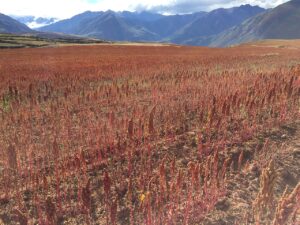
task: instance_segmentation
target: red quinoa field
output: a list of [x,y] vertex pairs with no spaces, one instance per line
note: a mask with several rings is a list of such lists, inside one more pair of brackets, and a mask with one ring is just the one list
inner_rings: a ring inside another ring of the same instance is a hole
[[298,48],[246,45],[224,49],[172,46],[148,46],[93,45],[29,49],[0,50],[0,224],[33,224],[46,225],[63,224],[134,225],[259,224],[299,224],[300,196],[300,157],[300,52]]

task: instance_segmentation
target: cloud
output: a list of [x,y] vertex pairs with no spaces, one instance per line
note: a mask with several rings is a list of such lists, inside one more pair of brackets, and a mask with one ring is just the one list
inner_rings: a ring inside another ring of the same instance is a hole
[[158,5],[162,2],[159,0],[142,0],[140,1],[132,0],[75,0],[0,0],[0,12],[5,14],[12,15],[30,15],[46,17],[68,18],[72,16],[83,12],[88,10],[93,11],[103,11],[111,9],[111,10],[118,11],[128,10],[133,11],[137,4],[141,3],[150,6]]
[[131,11],[138,10],[149,10],[164,13],[176,14],[177,13],[187,13],[199,11],[209,11],[216,8],[222,7],[226,8],[243,4],[259,5],[268,8],[273,7],[287,1],[288,0],[125,0],[127,1],[121,0],[0,0],[1,9],[0,9],[1,13],[12,15],[30,15],[47,17],[68,18],[72,16],[88,10],[95,11],[102,11],[109,10],[120,11],[127,10]]
[[217,8],[228,8],[236,6],[240,6],[242,4],[246,4],[257,5],[264,8],[272,8],[277,6],[289,0],[242,0],[244,1],[238,0],[175,0],[167,4],[163,4],[152,6],[141,4],[137,5],[135,9],[138,11],[148,10],[156,12],[171,14],[180,14],[197,12],[202,11],[209,11],[213,10]]
[[247,3],[252,5],[255,4],[265,8],[272,8],[289,1],[291,0],[247,0],[249,1],[244,1],[247,2]]
[[174,1],[173,1],[169,4],[157,5],[150,7],[146,5],[138,5],[136,8],[138,11],[147,10],[163,13],[178,14],[189,13],[203,11],[208,11],[219,7],[220,6],[232,7],[235,4],[231,3],[234,1],[222,0],[201,0],[203,1],[195,0],[176,0]]
[[66,18],[71,16],[77,13],[79,13],[91,7],[87,7],[92,4],[86,1],[82,0],[8,0],[0,0],[1,12],[6,14],[13,15],[30,15],[48,17],[53,17]]

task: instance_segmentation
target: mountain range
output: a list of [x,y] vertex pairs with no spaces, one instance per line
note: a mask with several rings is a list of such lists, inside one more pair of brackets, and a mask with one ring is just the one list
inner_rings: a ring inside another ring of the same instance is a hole
[[12,15],[11,17],[16,20],[24,24],[33,29],[49,25],[58,21],[58,19],[56,18],[47,18],[43,17],[27,16],[18,16]]
[[166,16],[160,14],[148,12],[115,12],[111,11],[101,12],[92,12],[88,11],[68,19],[57,22],[39,29],[40,31],[55,32],[105,39],[116,41],[149,41],[170,42],[179,44],[183,44],[190,39],[217,34],[233,26],[238,25],[247,19],[265,11],[266,10],[257,6],[243,5],[241,6],[228,9],[217,9],[210,12],[199,12],[191,14]]
[[[0,32],[5,33],[37,33],[40,35],[49,34],[77,35],[82,37],[95,38],[113,41],[163,42],[189,45],[212,46],[212,47],[233,45],[249,41],[253,41],[263,39],[293,39],[300,38],[300,0],[292,0],[273,9],[266,10],[257,6],[245,5],[227,9],[217,9],[210,12],[199,12],[191,14],[177,15],[171,15],[167,16],[151,12],[131,12],[125,11],[121,12],[107,11],[94,12],[88,11],[77,15],[69,19],[63,20],[57,22],[52,18],[45,22],[51,24],[32,30],[25,25],[7,16],[0,14]],[[29,24],[31,20],[36,22],[38,18],[31,18],[19,18],[19,21]]]
[[[0,34],[16,34],[17,36],[13,38],[22,37],[28,37],[44,39],[55,42],[56,40],[61,42],[61,41],[73,43],[102,43],[105,41],[101,40],[97,40],[90,38],[83,37],[74,35],[70,35],[61,33],[43,32],[37,31],[29,28],[29,27],[22,23],[10,17],[0,13]],[[10,42],[10,39],[9,39],[5,41],[1,37],[0,43],[6,42]],[[8,35],[3,35],[8,37],[10,36]]]

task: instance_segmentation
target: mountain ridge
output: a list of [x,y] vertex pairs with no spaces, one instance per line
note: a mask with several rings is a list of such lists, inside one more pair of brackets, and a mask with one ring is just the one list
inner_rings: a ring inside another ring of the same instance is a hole
[[21,33],[32,32],[32,30],[24,24],[23,24],[12,18],[8,16],[1,13],[0,14],[0,33],[14,33],[19,34]]
[[48,17],[50,18],[44,17],[27,16],[23,16],[9,15],[12,18],[24,24],[30,28],[33,29],[48,25],[49,25],[58,21],[58,19],[53,17]]
[[[239,7],[235,7],[228,9],[221,8],[214,10],[200,18],[196,20],[187,26],[180,29],[176,35],[175,33],[175,38],[171,38],[171,41],[177,43],[184,43],[188,40],[192,40],[193,38],[206,37],[220,33],[225,30],[236,25],[241,23],[247,19],[252,17],[265,11],[265,10],[259,7],[255,6],[251,6],[248,4],[246,5],[242,5]],[[192,44],[192,42],[189,43]]]
[[96,38],[106,39],[114,41],[144,41],[169,42],[183,45],[186,41],[196,37],[203,37],[213,35],[222,32],[228,28],[239,24],[245,20],[266,10],[257,6],[241,5],[243,6],[226,9],[218,9],[211,12],[199,12],[191,14],[177,15],[171,15],[167,16],[149,12],[119,12],[107,11],[93,12],[89,11],[76,15],[69,19],[63,20],[48,26],[42,27],[37,30],[51,32],[57,32]]
[[[212,41],[209,45],[213,47],[234,45],[246,42],[259,40],[266,39],[300,39],[300,0],[293,0],[286,3],[282,4],[271,10],[269,10],[262,14],[253,17],[248,19],[239,25],[231,28],[225,31],[214,37],[211,37]],[[202,44],[201,41],[197,44]]]

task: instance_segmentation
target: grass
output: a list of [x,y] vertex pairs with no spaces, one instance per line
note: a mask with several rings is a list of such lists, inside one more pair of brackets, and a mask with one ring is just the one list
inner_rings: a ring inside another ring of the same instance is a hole
[[107,42],[100,40],[95,39],[73,38],[70,36],[63,36],[59,38],[53,38],[51,37],[47,38],[35,36],[22,35],[4,34],[0,34],[0,49],[3,48],[34,48],[52,46],[58,46],[62,47],[63,46],[86,45],[110,45],[133,46],[152,46],[156,47],[165,46],[170,46],[170,44],[161,43],[135,42]]
[[261,47],[265,47],[280,48],[295,49],[299,49],[300,47],[300,40],[296,39],[291,40],[273,39],[269,39],[265,40],[262,40],[253,42],[245,43],[247,44],[242,44],[242,46],[246,46]]
[[52,46],[70,45],[79,44],[94,44],[103,43],[103,41],[90,39],[82,39],[78,38],[78,39],[70,37],[52,38],[48,38],[40,37],[32,35],[33,36],[24,35],[4,34],[0,34],[0,48],[34,48]]

